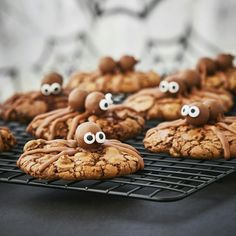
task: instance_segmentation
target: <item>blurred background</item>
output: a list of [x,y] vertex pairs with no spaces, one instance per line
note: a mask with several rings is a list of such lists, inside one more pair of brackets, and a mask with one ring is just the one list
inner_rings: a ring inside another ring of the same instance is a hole
[[0,97],[1,101],[16,91],[24,91],[32,89],[38,89],[43,74],[49,71],[55,70],[63,74],[66,80],[74,70],[90,70],[96,68],[99,57],[106,55],[110,55],[117,58],[124,54],[131,54],[142,60],[137,69],[147,70],[152,69],[160,73],[166,73],[183,68],[194,66],[199,56],[213,56],[222,51],[236,54],[236,33],[235,29],[236,17],[236,0],[230,0],[131,0],[127,1],[113,0],[22,0],[15,1],[11,0],[0,0]]

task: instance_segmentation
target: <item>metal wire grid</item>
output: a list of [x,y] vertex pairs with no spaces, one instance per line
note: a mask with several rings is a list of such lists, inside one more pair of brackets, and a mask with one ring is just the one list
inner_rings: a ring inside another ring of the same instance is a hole
[[[191,194],[228,175],[236,170],[236,160],[224,161],[223,159],[211,161],[196,160],[180,158],[173,158],[163,154],[155,154],[147,152],[144,148],[142,142],[144,134],[140,135],[134,139],[132,139],[127,142],[139,150],[145,161],[145,169],[134,174],[122,177],[106,180],[101,180],[67,181],[57,180],[51,181],[39,180],[23,173],[16,165],[16,161],[21,153],[24,145],[31,137],[25,133],[25,126],[16,123],[12,122],[6,124],[15,134],[19,143],[12,151],[1,153],[0,158],[0,181],[2,182],[44,187],[61,189],[66,190],[70,190],[94,192],[149,200],[156,201],[173,201],[185,198]],[[146,129],[154,126],[158,123],[155,121],[151,121],[147,123]],[[5,125],[1,121],[0,125]]]

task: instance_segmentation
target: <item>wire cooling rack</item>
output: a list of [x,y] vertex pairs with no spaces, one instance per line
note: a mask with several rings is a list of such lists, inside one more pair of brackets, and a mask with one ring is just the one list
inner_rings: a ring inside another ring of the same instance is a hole
[[[145,169],[134,174],[112,179],[105,180],[63,181],[59,180],[51,181],[39,180],[27,175],[17,168],[16,161],[21,153],[24,145],[31,137],[25,131],[25,126],[14,122],[5,124],[0,121],[0,125],[7,125],[13,132],[18,140],[18,144],[15,148],[8,152],[4,152],[0,154],[0,181],[2,182],[26,185],[60,189],[93,192],[150,200],[155,201],[173,201],[182,199],[218,180],[236,171],[236,160],[226,161],[222,159],[211,161],[196,160],[180,158],[173,158],[163,154],[155,154],[147,152],[144,148],[142,142],[145,133],[133,139],[126,141],[139,150],[145,161]],[[146,126],[146,130],[156,125],[157,121],[149,121]]]

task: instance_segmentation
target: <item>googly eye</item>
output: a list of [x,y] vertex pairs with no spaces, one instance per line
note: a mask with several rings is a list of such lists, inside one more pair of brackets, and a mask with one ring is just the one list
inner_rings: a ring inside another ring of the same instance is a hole
[[43,84],[41,87],[41,93],[46,96],[49,96],[51,93],[51,86],[48,84]]
[[62,88],[60,84],[58,83],[53,83],[51,86],[51,93],[57,95],[55,94],[59,94],[61,92]]
[[169,83],[166,81],[161,81],[161,82],[159,86],[160,91],[164,93],[168,91],[169,89]]
[[192,106],[190,107],[189,108],[189,116],[194,118],[198,116],[199,116],[200,112],[200,109],[196,106]]
[[189,113],[189,106],[188,105],[184,105],[181,109],[181,115],[183,116],[187,116]]
[[106,139],[106,137],[104,133],[105,132],[97,132],[96,135],[96,139],[97,143],[104,143]]
[[112,95],[111,93],[107,93],[105,96],[106,100],[108,101],[109,105],[113,104]]
[[178,83],[173,81],[174,82],[170,82],[169,85],[169,92],[172,93],[177,93],[179,90],[179,84]]
[[107,100],[106,99],[102,99],[99,103],[99,105],[100,109],[106,111],[104,110],[108,110],[109,106],[109,104]]
[[89,132],[87,132],[84,136],[84,142],[87,144],[93,144],[95,141],[95,135],[93,133]]

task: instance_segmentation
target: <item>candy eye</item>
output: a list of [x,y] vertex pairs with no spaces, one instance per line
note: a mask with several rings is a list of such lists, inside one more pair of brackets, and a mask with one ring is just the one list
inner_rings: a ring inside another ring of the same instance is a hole
[[199,116],[200,112],[200,109],[196,106],[192,106],[190,107],[189,108],[189,116],[194,118],[198,116]]
[[159,86],[160,91],[164,93],[168,91],[169,89],[169,83],[166,81],[162,81]]
[[93,144],[95,141],[95,135],[90,132],[87,132],[84,136],[84,142],[87,144]]
[[177,93],[179,90],[179,84],[178,83],[173,81],[174,82],[170,82],[169,85],[169,92],[172,93]]
[[181,115],[183,116],[187,116],[189,113],[189,106],[188,105],[184,105],[181,109]]
[[112,95],[111,93],[107,93],[105,96],[106,100],[108,101],[109,105],[113,104]]
[[109,106],[109,104],[107,100],[106,99],[102,99],[99,103],[99,105],[100,109],[106,111],[104,110],[108,110]]
[[58,83],[53,83],[51,86],[51,93],[57,95],[55,94],[59,94],[60,93],[62,89],[60,84]]
[[96,135],[96,139],[97,143],[104,143],[106,139],[106,137],[104,133],[102,132],[97,132]]
[[51,86],[49,84],[45,84],[41,86],[41,93],[46,96],[49,96],[51,93]]

